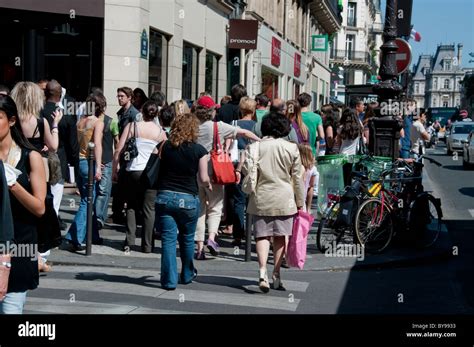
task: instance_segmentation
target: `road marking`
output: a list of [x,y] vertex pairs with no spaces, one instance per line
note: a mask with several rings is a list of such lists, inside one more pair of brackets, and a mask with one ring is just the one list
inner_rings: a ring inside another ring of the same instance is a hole
[[468,210],[471,215],[473,219],[474,217],[474,209],[468,209]]
[[172,292],[166,291],[159,287],[159,282],[157,277],[144,279],[130,278],[130,281],[140,281],[140,283],[129,283],[117,282],[117,276],[110,276],[109,281],[102,281],[102,279],[107,280],[107,274],[100,274],[101,278],[97,275],[97,280],[93,280],[93,276],[89,281],[86,274],[82,274],[85,280],[73,279],[41,278],[39,288],[45,289],[58,290],[69,290],[73,292],[81,290],[92,292],[113,293],[126,293],[126,295],[146,296],[158,299],[172,300],[179,301],[182,294],[185,302],[201,302],[228,305],[288,311],[296,312],[301,299],[294,298],[290,301],[287,296],[276,297],[269,295],[261,294],[258,288],[255,285],[254,295],[217,292],[212,290],[206,291],[199,290],[183,289],[179,285],[177,290]]
[[80,301],[70,302],[69,300],[48,298],[30,297],[30,295],[27,299],[24,310],[28,312],[24,313],[41,314],[47,313],[56,314],[200,314],[202,313],[168,310],[152,309],[139,306],[123,305],[86,301]]

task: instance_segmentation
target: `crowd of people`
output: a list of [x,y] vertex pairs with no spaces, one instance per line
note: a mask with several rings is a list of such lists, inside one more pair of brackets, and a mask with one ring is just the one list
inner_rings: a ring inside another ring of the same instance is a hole
[[[342,108],[333,104],[323,105],[318,113],[311,111],[312,97],[304,92],[292,100],[270,99],[265,94],[249,97],[244,86],[237,83],[218,105],[210,94],[202,93],[196,101],[178,100],[168,103],[164,94],[158,91],[148,97],[142,89],[117,88],[117,98],[120,108],[114,118],[107,108],[107,101],[101,89],[93,88],[83,105],[72,114],[66,112],[67,93],[57,80],[36,82],[19,82],[12,91],[0,86],[0,160],[21,172],[9,189],[14,220],[14,238],[16,242],[36,243],[36,220],[45,212],[45,193],[49,189],[54,197],[54,208],[58,216],[65,183],[75,181],[81,198],[76,214],[66,234],[64,247],[72,251],[84,251],[87,227],[87,185],[89,169],[88,153],[92,150],[95,156],[93,197],[94,205],[93,244],[103,244],[100,231],[108,221],[109,201],[113,195],[111,220],[125,225],[126,235],[123,241],[123,252],[136,251],[136,234],[141,224],[141,253],[153,252],[155,237],[162,239],[161,282],[163,288],[173,291],[179,283],[188,284],[198,275],[193,262],[206,259],[207,251],[214,256],[219,254],[219,233],[233,234],[233,246],[239,247],[245,235],[245,216],[250,214],[256,242],[259,266],[258,284],[263,293],[270,289],[267,262],[271,246],[275,259],[272,277],[274,289],[284,289],[279,270],[286,265],[285,253],[292,231],[293,217],[301,208],[311,213],[312,201],[318,186],[317,156],[335,154],[357,155],[370,141],[369,121],[375,116],[376,103],[365,105],[358,100],[353,107]],[[0,309],[3,313],[20,312],[28,290],[38,286],[38,271],[51,271],[47,259],[49,251],[39,255],[37,260],[13,259],[9,287]],[[222,144],[222,149],[231,159],[235,183],[225,185],[216,184],[210,155],[218,142]],[[249,172],[249,144],[258,143],[258,179],[253,193],[245,194],[241,183]],[[142,178],[152,155],[160,155],[159,185],[151,187]],[[414,136],[426,138],[415,120],[410,126],[411,138],[409,152],[416,151]],[[176,254],[176,243],[180,248],[181,272],[178,277]]]

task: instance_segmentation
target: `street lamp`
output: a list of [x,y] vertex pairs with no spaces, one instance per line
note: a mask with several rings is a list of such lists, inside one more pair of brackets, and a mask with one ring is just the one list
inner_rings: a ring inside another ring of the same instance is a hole
[[384,30],[383,35],[384,42],[381,48],[382,57],[379,72],[381,78],[381,82],[373,86],[373,92],[379,96],[379,107],[377,111],[377,117],[373,119],[369,125],[370,129],[369,151],[375,155],[395,158],[399,156],[399,142],[401,125],[397,119],[400,114],[398,99],[403,87],[398,83],[397,78],[398,74],[396,62],[396,52],[398,48],[395,42],[397,35],[397,23],[396,19],[397,5],[397,0],[387,0]]

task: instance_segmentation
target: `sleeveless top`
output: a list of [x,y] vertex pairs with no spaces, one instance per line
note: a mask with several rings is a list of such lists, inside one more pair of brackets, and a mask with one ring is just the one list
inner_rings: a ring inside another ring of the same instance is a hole
[[[37,120],[37,125],[31,138],[27,138],[30,143],[38,150],[43,157],[47,157],[47,153],[42,152],[42,148],[43,149],[45,145],[44,134],[44,119],[40,118],[38,119]],[[39,137],[34,137],[38,134],[39,132]]]
[[87,127],[80,129],[78,126],[77,130],[79,149],[79,158],[82,159],[87,159],[88,151],[88,143],[91,142],[94,130],[94,126]]
[[[13,292],[22,292],[37,288],[39,281],[38,263],[36,251],[37,251],[37,220],[39,219],[30,212],[16,199],[14,195],[10,191],[10,198],[12,215],[14,222],[14,241],[17,247],[17,254],[11,258],[11,268],[8,287],[8,293]],[[20,161],[15,167],[23,173],[17,178],[17,183],[30,193],[32,192],[29,176],[31,170],[29,158],[30,150],[22,149]],[[28,249],[27,254],[18,254],[18,250]],[[23,255],[23,257],[18,256]]]
[[[136,137],[136,144],[138,151],[138,156],[131,161],[128,165],[126,169],[128,171],[142,171],[144,170],[149,159],[156,146],[158,145],[158,142],[153,140],[148,139],[139,137],[138,130],[138,126],[136,129],[137,133],[133,135]],[[160,134],[164,131],[160,128]]]

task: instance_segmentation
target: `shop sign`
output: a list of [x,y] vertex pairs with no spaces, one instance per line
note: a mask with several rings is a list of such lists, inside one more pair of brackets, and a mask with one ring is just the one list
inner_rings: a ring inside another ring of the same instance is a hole
[[327,51],[328,47],[328,35],[326,34],[324,35],[312,35],[312,40],[311,51]]
[[300,77],[301,71],[301,55],[297,53],[295,53],[294,60],[294,76],[296,77]]
[[231,19],[229,22],[230,27],[229,32],[229,48],[234,49],[257,49],[258,27],[258,20],[251,20]]
[[271,60],[271,64],[277,67],[281,66],[280,65],[281,49],[281,41],[274,37],[272,37],[272,49]]

